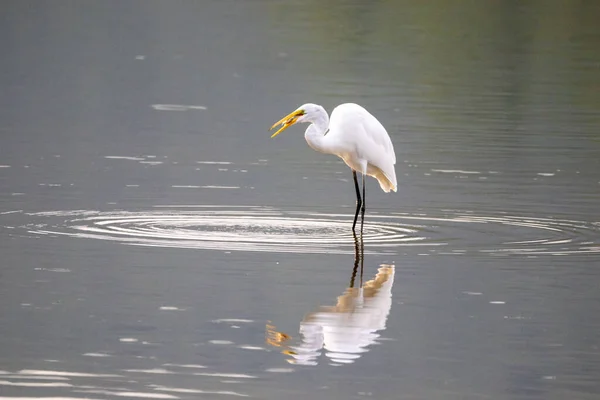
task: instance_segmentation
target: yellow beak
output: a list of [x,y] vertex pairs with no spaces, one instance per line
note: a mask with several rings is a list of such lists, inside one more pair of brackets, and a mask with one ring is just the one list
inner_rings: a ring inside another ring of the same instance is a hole
[[272,130],[279,125],[282,125],[280,129],[275,132],[270,138],[273,138],[286,129],[295,124],[298,118],[305,113],[301,110],[296,110],[280,120],[273,125],[269,130]]

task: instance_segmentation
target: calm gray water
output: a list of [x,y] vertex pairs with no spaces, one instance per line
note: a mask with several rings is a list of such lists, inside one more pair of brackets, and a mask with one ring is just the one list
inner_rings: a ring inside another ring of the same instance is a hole
[[[597,399],[600,392],[600,29],[600,3],[589,1],[500,2],[230,1],[42,1],[4,1],[0,21],[0,369],[0,399],[47,397],[69,399],[157,398],[182,399],[251,397],[263,399]],[[330,110],[342,101],[365,105],[388,129],[397,152],[398,193],[384,194],[373,179],[368,179],[362,275],[350,229],[355,203],[351,172],[337,159],[314,152],[305,144],[302,127],[294,127],[271,141],[268,127],[306,101],[321,104]]]

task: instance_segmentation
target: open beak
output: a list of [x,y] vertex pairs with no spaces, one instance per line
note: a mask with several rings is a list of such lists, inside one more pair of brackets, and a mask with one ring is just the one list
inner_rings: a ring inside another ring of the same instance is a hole
[[291,126],[295,124],[298,118],[303,114],[303,110],[296,110],[280,120],[273,125],[269,130],[272,130],[279,125],[283,125],[274,134],[270,137],[273,138]]

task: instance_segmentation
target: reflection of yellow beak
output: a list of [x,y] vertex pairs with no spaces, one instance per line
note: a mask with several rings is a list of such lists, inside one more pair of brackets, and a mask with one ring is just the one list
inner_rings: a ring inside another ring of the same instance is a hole
[[273,125],[269,130],[273,130],[276,126],[281,125],[282,125],[280,129],[275,132],[271,137],[272,138],[273,138],[283,131],[291,126],[296,123],[297,119],[305,113],[301,110],[296,110],[280,120]]

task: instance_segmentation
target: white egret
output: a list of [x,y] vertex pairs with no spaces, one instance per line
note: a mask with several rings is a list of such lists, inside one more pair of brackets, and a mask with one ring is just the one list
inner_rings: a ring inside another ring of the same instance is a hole
[[[332,111],[330,119],[324,107],[316,104],[308,103],[303,105],[273,125],[271,130],[278,126],[283,125],[271,137],[275,136],[296,123],[311,123],[305,133],[305,139],[310,147],[319,152],[338,156],[352,169],[357,199],[357,205],[352,228],[354,232],[359,210],[361,210],[361,225],[364,220],[365,206],[365,174],[374,177],[379,183],[382,190],[387,193],[392,190],[396,193],[397,185],[395,170],[396,158],[392,142],[385,128],[376,118],[360,105],[349,103],[339,105]],[[357,176],[358,171],[362,176],[362,199],[360,192]]]

